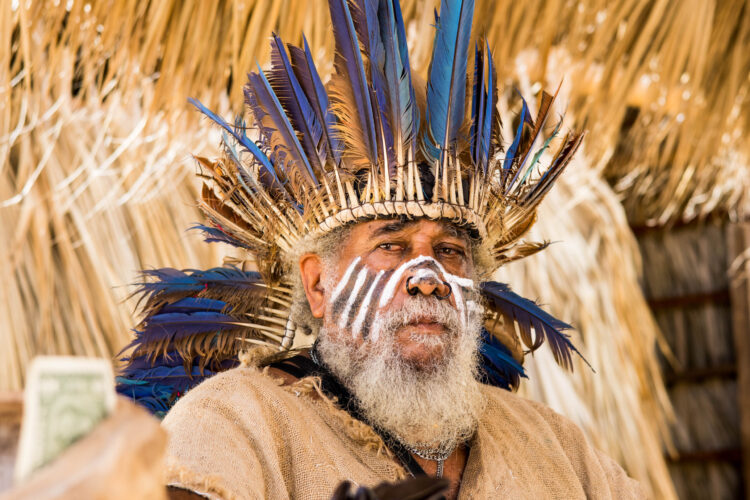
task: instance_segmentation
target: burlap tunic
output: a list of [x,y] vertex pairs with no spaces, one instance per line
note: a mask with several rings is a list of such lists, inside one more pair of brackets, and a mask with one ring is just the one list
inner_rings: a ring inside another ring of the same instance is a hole
[[[239,499],[328,499],[337,485],[345,478],[359,485],[372,485],[405,477],[404,471],[390,456],[375,433],[366,425],[354,420],[327,400],[318,396],[309,378],[288,386],[254,368],[239,367],[215,376],[196,387],[183,397],[164,419],[163,425],[169,433],[167,483],[192,490],[212,498]],[[614,461],[590,446],[578,427],[546,407],[503,390],[485,386],[489,402],[472,443],[458,498],[559,499],[578,499],[641,498],[645,497],[639,484],[628,477]]]

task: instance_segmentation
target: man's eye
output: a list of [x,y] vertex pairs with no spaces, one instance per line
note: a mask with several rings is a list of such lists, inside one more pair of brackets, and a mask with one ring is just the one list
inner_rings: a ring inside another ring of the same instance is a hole
[[395,251],[400,249],[400,245],[396,244],[397,243],[385,242],[387,243],[382,243],[377,247],[383,250],[390,251]]
[[466,255],[464,251],[460,249],[451,247],[442,247],[438,249],[438,253],[439,253],[446,256],[461,256]]

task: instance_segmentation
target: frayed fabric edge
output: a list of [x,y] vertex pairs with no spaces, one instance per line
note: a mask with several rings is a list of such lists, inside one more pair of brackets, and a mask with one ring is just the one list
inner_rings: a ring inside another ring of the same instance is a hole
[[165,484],[169,486],[188,490],[211,500],[233,500],[239,498],[223,486],[222,487],[220,478],[212,475],[202,475],[184,467],[171,463],[168,458],[167,462],[165,475],[166,479]]

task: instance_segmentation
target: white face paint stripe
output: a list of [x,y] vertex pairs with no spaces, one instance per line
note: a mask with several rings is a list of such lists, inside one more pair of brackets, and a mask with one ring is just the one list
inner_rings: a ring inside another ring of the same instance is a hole
[[475,284],[473,280],[467,278],[463,278],[446,272],[443,269],[443,273],[447,281],[454,283],[465,288],[473,288]]
[[407,269],[423,262],[428,261],[437,262],[429,256],[419,256],[409,261],[408,261],[400,266],[389,279],[385,286],[379,302],[378,307],[381,308],[391,300],[395,292],[395,290],[403,275]]
[[352,334],[355,339],[359,335],[364,321],[368,311],[370,302],[374,291],[376,290],[376,286],[379,282],[385,271],[381,270],[378,273],[369,288],[367,293],[359,307],[358,313],[352,326]]
[[330,301],[332,303],[336,300],[343,290],[349,281],[354,269],[358,263],[362,259],[358,255],[351,263],[347,269],[344,275],[339,282],[333,292],[331,296]]
[[346,325],[346,321],[349,314],[351,308],[358,294],[366,279],[368,272],[367,268],[363,267],[358,274],[353,288],[350,294],[344,310],[342,312],[339,322],[339,328],[343,329]]
[[411,267],[428,261],[434,263],[439,270],[450,284],[466,288],[474,288],[475,285],[473,280],[457,276],[447,272],[440,262],[429,256],[419,256],[401,265],[394,273],[386,284],[382,295],[378,305],[381,308],[391,300],[395,292],[396,287],[400,281],[404,273]]
[[421,268],[421,269],[416,270],[413,276],[414,279],[418,279],[431,278],[439,279],[438,273],[430,269]]

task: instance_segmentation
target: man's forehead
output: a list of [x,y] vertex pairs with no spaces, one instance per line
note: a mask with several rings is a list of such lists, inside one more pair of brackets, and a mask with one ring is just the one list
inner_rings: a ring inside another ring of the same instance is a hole
[[397,218],[389,218],[387,219],[378,219],[358,224],[355,227],[356,232],[368,237],[374,237],[403,232],[422,231],[427,231],[439,235],[444,235],[461,239],[469,240],[469,234],[467,230],[450,222],[441,220]]

